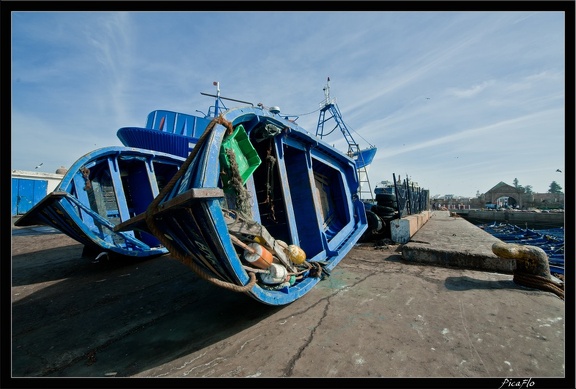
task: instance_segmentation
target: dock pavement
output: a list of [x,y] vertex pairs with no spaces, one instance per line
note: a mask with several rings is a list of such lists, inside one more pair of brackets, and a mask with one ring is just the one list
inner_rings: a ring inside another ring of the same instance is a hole
[[[266,306],[244,295],[220,288],[197,277],[188,267],[168,255],[140,261],[108,261],[82,257],[82,245],[59,232],[36,227],[12,228],[11,326],[3,326],[3,331],[11,331],[10,351],[11,378],[3,378],[2,387],[29,385],[42,386],[41,378],[78,378],[72,384],[96,387],[132,385],[163,387],[169,385],[245,387],[250,386],[312,387],[325,386],[324,379],[338,387],[435,387],[439,378],[443,387],[532,388],[574,388],[574,314],[566,315],[566,304],[574,304],[570,293],[564,301],[552,293],[515,285],[509,272],[482,266],[482,261],[495,261],[489,248],[493,239],[467,221],[451,217],[449,212],[434,211],[430,218],[405,245],[382,242],[357,244],[331,273],[306,295],[287,306]],[[103,377],[110,382],[92,380]]]
[[515,260],[500,258],[493,253],[491,248],[494,243],[502,241],[452,212],[448,211],[433,211],[427,222],[411,237],[410,241],[403,246],[402,253],[404,259],[418,263],[449,267],[466,268],[479,270],[512,273],[516,267]]

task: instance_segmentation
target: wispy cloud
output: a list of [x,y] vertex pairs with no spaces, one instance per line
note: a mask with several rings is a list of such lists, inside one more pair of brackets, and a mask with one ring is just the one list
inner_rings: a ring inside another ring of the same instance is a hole
[[[550,175],[544,167],[564,164],[564,109],[565,91],[564,14],[559,12],[220,12],[17,12],[12,18],[12,167],[18,169],[32,168],[42,159],[45,171],[53,171],[61,165],[69,166],[84,153],[95,148],[120,144],[115,132],[123,126],[143,126],[150,110],[164,109],[195,114],[197,109],[206,112],[212,101],[199,92],[212,92],[212,81],[220,81],[223,96],[280,107],[284,113],[301,115],[297,122],[311,133],[315,133],[326,77],[331,77],[331,91],[357,143],[376,145],[379,150],[371,170],[370,180],[390,180],[392,172],[408,174],[435,192],[474,195],[477,189],[484,191],[515,173],[524,184],[544,192],[556,175]],[[348,148],[342,135],[325,140],[341,149]]]
[[448,92],[456,97],[461,98],[468,98],[476,96],[490,86],[495,81],[484,81],[484,82],[472,86],[468,88],[463,89],[455,88],[449,88]]

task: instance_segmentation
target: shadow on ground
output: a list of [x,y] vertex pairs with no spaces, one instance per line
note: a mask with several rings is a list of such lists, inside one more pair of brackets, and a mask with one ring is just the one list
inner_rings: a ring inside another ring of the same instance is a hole
[[176,260],[166,256],[146,260],[102,261],[95,263],[81,257],[82,245],[73,245],[65,256],[61,248],[38,251],[30,255],[23,254],[14,257],[12,300],[12,376],[17,377],[102,377],[109,373],[117,377],[126,377],[165,363],[203,348],[259,323],[262,319],[278,311],[281,307],[263,305],[247,296],[215,286],[199,278],[187,267]]

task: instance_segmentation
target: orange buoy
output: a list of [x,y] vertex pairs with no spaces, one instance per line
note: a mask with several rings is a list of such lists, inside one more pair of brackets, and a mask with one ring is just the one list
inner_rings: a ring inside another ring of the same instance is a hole
[[244,258],[251,264],[259,268],[264,269],[268,269],[273,262],[273,258],[271,253],[265,248],[261,245],[257,243],[249,243],[248,248],[244,252]]

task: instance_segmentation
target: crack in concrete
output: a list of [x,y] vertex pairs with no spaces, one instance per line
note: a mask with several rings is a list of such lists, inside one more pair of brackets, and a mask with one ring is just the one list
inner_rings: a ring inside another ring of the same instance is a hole
[[297,313],[289,315],[292,316],[296,316],[307,312],[322,302],[326,302],[322,316],[314,327],[311,331],[309,336],[305,343],[301,346],[290,360],[283,376],[287,377],[291,377],[293,373],[296,364],[306,349],[312,342],[315,334],[318,329],[322,324],[327,315],[330,304],[330,299],[337,295],[345,290],[355,286],[363,282],[367,279],[380,272],[366,275],[364,278],[360,279],[354,283],[342,289],[336,291],[330,295],[321,299],[316,303],[309,307]]
[[318,329],[321,325],[323,321],[327,316],[328,309],[330,305],[330,298],[326,298],[326,304],[324,308],[323,314],[316,325],[312,330],[308,338],[304,344],[300,346],[295,355],[291,358],[289,362],[287,371],[285,372],[284,376],[288,377],[292,376],[295,365],[298,360],[301,356],[305,349],[311,344],[315,334]]

